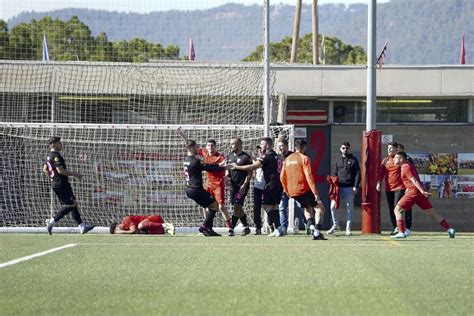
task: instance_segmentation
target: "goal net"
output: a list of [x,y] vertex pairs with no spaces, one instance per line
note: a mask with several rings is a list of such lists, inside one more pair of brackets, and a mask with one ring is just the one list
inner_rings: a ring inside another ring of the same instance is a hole
[[60,63],[54,62],[46,63],[34,62],[2,61],[0,65],[0,121],[4,122],[126,124],[159,124],[204,125],[229,124],[238,125],[263,125],[263,67],[256,63],[240,63],[234,64],[165,62],[149,64],[99,63]]
[[[46,177],[42,175],[41,168],[48,150],[45,142],[52,135],[62,137],[65,147],[63,153],[69,170],[82,172],[86,176],[82,182],[71,179],[85,221],[103,226],[126,215],[159,213],[179,226],[197,226],[202,220],[202,211],[184,195],[184,178],[181,172],[185,148],[175,132],[178,126],[203,146],[207,139],[216,139],[220,152],[227,153],[231,138],[242,137],[247,151],[252,151],[262,136],[286,136],[292,143],[293,131],[292,126],[267,127],[276,120],[278,98],[273,88],[274,74],[259,56],[256,62],[236,62],[248,56],[261,41],[264,30],[268,31],[268,9],[264,6],[240,7],[246,12],[238,16],[238,24],[254,31],[242,42],[242,31],[226,19],[233,16],[235,7],[222,0],[150,1],[123,7],[118,11],[135,12],[132,22],[125,13],[74,16],[67,20],[59,18],[52,21],[48,13],[33,12],[33,22],[10,27],[10,41],[0,63],[0,132],[2,155],[0,177],[0,232],[2,227],[39,227],[59,206]],[[100,8],[113,12],[117,7],[108,2]],[[252,194],[247,199],[247,211],[251,218]],[[63,220],[61,226],[74,225],[70,220]],[[129,21],[121,26],[117,19]],[[192,19],[197,23],[183,23]],[[169,12],[172,18],[164,19]]]
[[[41,172],[48,150],[46,142],[52,134],[61,136],[64,146],[62,153],[65,158],[68,169],[82,173],[85,178],[81,181],[70,178],[84,220],[100,226],[106,226],[112,221],[117,221],[128,215],[141,215],[158,214],[179,226],[195,227],[202,223],[203,217],[202,209],[185,196],[184,178],[182,161],[186,154],[183,141],[178,136],[176,130],[180,126],[188,137],[195,140],[204,147],[207,139],[215,139],[219,150],[224,154],[228,153],[230,140],[235,137],[242,137],[245,151],[251,153],[263,137],[263,125],[147,125],[127,124],[111,125],[77,124],[20,123],[0,123],[1,152],[0,187],[0,226],[9,227],[34,227],[43,226],[45,220],[60,207],[55,196],[51,194],[50,179]],[[293,126],[271,126],[271,137],[284,137],[293,141]],[[250,189],[245,208],[250,221],[253,217],[253,197]],[[75,226],[71,219],[65,218],[60,224],[64,226]],[[217,225],[223,225],[222,219],[219,215]]]
[[[203,146],[208,139],[215,139],[222,154],[228,152],[230,140],[237,136],[243,139],[246,152],[252,152],[264,135],[263,114],[263,69],[260,64],[246,63],[225,64],[217,63],[192,63],[166,62],[150,64],[27,62],[4,61],[0,65],[0,134],[2,155],[0,177],[0,227],[40,227],[47,218],[60,207],[50,188],[49,180],[41,171],[48,149],[45,142],[53,135],[61,137],[65,145],[63,153],[68,169],[85,174],[84,180],[79,182],[71,178],[73,188],[85,221],[104,226],[129,214],[160,214],[178,226],[194,227],[202,222],[202,210],[192,201],[186,198],[182,170],[182,160],[185,155],[184,144],[175,131],[180,126],[188,136]],[[270,136],[283,136],[293,141],[293,126],[272,126]],[[251,190],[246,202],[247,213],[252,220],[253,199]],[[69,219],[64,219],[60,225],[67,227],[75,224]],[[216,225],[224,225],[219,216]]]

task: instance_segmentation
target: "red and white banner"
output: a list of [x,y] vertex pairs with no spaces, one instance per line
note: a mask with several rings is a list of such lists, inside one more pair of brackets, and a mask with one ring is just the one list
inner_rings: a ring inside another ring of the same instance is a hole
[[287,124],[300,125],[326,125],[328,122],[327,111],[323,110],[291,110],[287,112]]

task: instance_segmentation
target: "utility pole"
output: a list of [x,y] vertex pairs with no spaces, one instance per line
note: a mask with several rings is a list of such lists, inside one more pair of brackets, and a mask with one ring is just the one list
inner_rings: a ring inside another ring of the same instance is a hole
[[318,0],[313,0],[312,3],[312,36],[313,56],[313,64],[319,64],[319,53],[318,32]]
[[291,63],[293,63],[297,62],[298,44],[299,40],[299,36],[300,24],[301,14],[302,0],[297,0],[296,3],[293,32],[292,43],[290,62]]

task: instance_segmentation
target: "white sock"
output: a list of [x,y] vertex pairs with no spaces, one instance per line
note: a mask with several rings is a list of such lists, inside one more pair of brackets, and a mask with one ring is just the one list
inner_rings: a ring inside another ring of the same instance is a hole
[[50,218],[49,221],[50,224],[55,224],[56,223],[54,219],[55,218]]
[[315,225],[310,225],[310,229],[313,230],[315,230],[315,228],[316,230]]
[[317,237],[320,235],[320,231],[317,229],[315,229],[313,234],[316,238]]
[[77,226],[80,228],[84,228],[85,224],[83,223],[82,223]]

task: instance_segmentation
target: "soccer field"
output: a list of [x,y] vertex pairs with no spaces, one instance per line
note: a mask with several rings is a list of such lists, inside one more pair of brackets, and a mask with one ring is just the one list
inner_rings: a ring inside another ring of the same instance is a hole
[[[444,233],[415,233],[406,240],[393,241],[386,235],[363,236],[357,233],[353,236],[329,236],[327,241],[314,241],[306,235],[297,235],[275,238],[260,236],[207,238],[193,235],[161,236],[76,235],[10,234],[0,235],[0,310],[2,315],[128,315],[132,314],[161,315],[383,315],[390,314],[471,315],[473,311],[474,251],[474,234],[460,233],[452,240]],[[76,245],[5,267],[6,262],[69,244]]]

